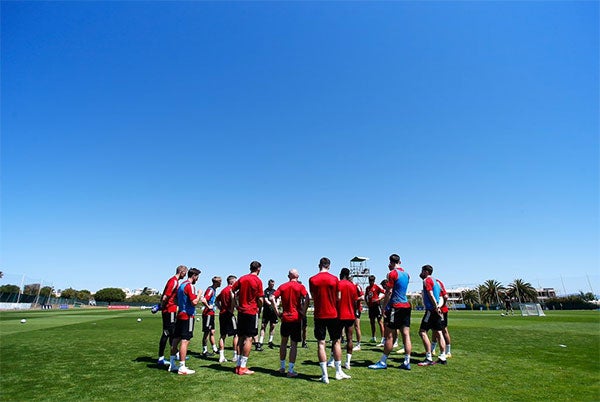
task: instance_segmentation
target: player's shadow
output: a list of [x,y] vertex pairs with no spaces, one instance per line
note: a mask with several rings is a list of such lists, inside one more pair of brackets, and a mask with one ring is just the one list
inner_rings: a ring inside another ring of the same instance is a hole
[[156,359],[152,357],[148,356],[141,356],[136,358],[132,361],[137,362],[147,362],[146,367],[150,369],[154,369],[165,370],[165,372],[168,368],[168,365],[165,364],[161,365],[158,364]]
[[352,368],[357,367],[367,367],[370,365],[375,363],[374,361],[370,360],[352,360],[351,365]]
[[[276,377],[283,378],[287,378],[287,373],[282,373],[278,370],[271,369],[260,367],[248,367],[253,371],[271,375],[271,376]],[[289,378],[290,381],[295,380],[314,381],[315,376],[305,374],[301,373],[298,373],[297,377]],[[320,381],[320,376],[317,376],[316,379]]]
[[213,363],[205,367],[211,369],[224,372],[229,372],[233,374],[235,371],[235,364],[233,365],[225,365],[217,363]]

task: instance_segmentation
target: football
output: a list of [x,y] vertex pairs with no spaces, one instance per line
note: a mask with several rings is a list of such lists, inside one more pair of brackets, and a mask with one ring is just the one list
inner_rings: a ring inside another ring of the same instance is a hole
[[143,319],[139,318],[138,317],[137,322],[141,322],[142,320]]
[[21,319],[20,322],[22,323],[26,323],[27,320],[25,319]]

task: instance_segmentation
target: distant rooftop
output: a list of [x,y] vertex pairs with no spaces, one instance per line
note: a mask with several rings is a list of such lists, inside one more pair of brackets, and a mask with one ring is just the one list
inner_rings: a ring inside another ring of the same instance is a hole
[[349,261],[354,262],[363,262],[369,260],[369,258],[367,257],[362,257],[356,256]]

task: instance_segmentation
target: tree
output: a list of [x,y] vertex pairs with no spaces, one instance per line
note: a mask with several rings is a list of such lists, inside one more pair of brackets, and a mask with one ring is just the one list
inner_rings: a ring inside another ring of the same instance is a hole
[[104,288],[99,290],[99,291],[95,293],[94,297],[96,301],[109,302],[121,302],[125,300],[126,296],[125,292],[121,289],[117,288]]
[[72,288],[67,288],[61,292],[61,298],[72,299],[76,299],[78,291]]
[[46,287],[41,288],[39,293],[40,295],[45,297],[50,296],[53,294],[53,288],[49,286],[44,286]]
[[490,279],[486,281],[478,287],[481,300],[482,303],[495,304],[500,302],[499,297],[499,293],[504,292],[505,288],[501,283],[495,280]]
[[88,290],[84,289],[77,292],[77,299],[81,300],[88,301],[92,298],[91,292]]
[[161,295],[152,295],[142,294],[140,295],[135,295],[130,297],[126,299],[128,302],[135,303],[141,303],[156,304],[160,303]]
[[596,299],[595,295],[591,292],[584,293],[583,291],[580,291],[579,296],[582,300],[587,301],[592,301]]
[[509,284],[507,293],[509,297],[515,298],[520,302],[536,302],[538,299],[537,290],[529,283],[521,279],[516,279],[510,284]]
[[469,289],[464,291],[463,290],[462,295],[463,303],[467,304],[471,304],[471,305],[480,303],[479,296],[479,294],[476,289]]
[[36,284],[28,284],[24,286],[23,294],[26,295],[37,295],[40,289],[40,284],[38,283],[34,283]]
[[0,286],[0,293],[12,293],[19,294],[20,292],[20,287],[16,285],[8,284],[6,285],[4,285]]

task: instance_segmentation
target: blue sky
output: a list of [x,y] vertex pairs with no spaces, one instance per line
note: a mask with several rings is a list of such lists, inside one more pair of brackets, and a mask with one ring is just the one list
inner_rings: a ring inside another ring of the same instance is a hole
[[7,280],[27,275],[58,287],[95,290],[105,287],[162,287],[179,263],[202,268],[201,286],[208,286],[212,275],[245,274],[252,259],[263,262],[262,278],[283,282],[290,267],[298,268],[303,280],[314,274],[320,257],[330,256],[335,274],[355,255],[370,257],[370,269],[381,279],[387,272],[387,256],[399,253],[417,291],[419,267],[428,263],[449,287],[495,279],[507,284],[516,278],[559,290],[600,292],[599,217],[599,2],[4,2],[1,6],[1,130],[1,268]]

